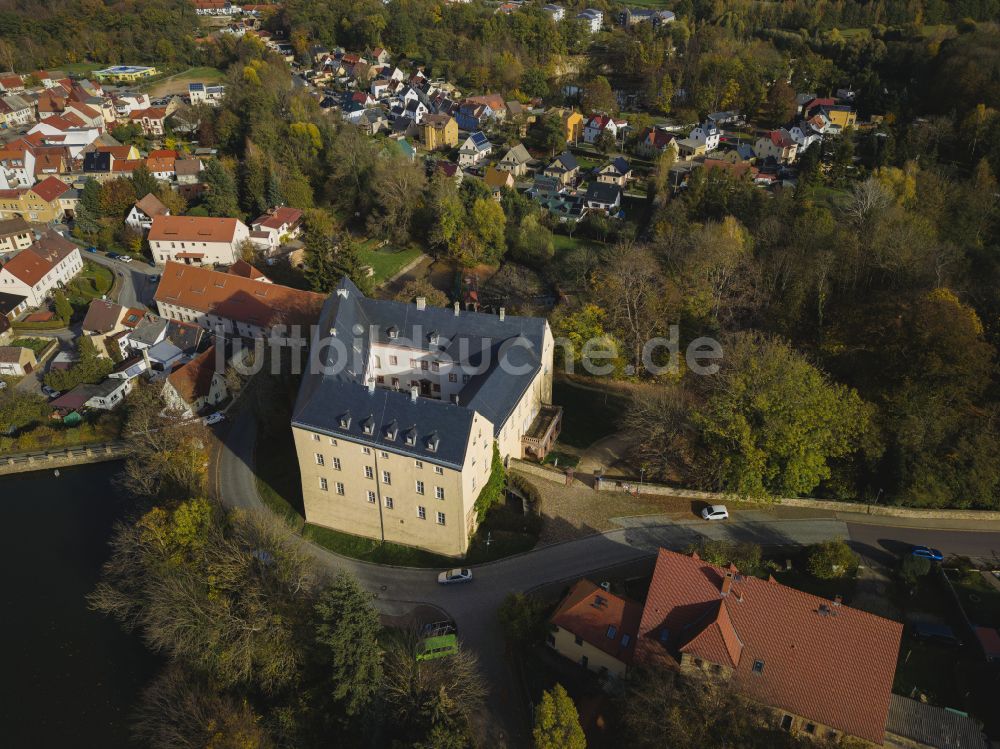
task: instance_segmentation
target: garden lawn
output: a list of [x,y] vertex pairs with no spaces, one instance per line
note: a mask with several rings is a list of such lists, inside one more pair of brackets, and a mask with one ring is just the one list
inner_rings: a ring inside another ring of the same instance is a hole
[[10,342],[9,346],[14,347],[18,347],[31,349],[37,358],[49,346],[53,339],[33,338],[19,338]]
[[302,536],[336,553],[353,558],[374,563],[400,566],[438,568],[442,569],[460,566],[461,561],[419,549],[392,543],[382,543],[375,539],[353,535],[320,526],[306,523]]
[[83,270],[73,279],[69,283],[66,289],[67,297],[74,308],[86,308],[92,300],[100,297],[110,292],[114,282],[113,272],[107,268],[85,260]]
[[379,285],[388,280],[421,255],[421,249],[413,247],[404,249],[395,248],[391,245],[377,249],[373,240],[360,245],[359,255],[363,263],[372,267],[374,272],[374,284]]

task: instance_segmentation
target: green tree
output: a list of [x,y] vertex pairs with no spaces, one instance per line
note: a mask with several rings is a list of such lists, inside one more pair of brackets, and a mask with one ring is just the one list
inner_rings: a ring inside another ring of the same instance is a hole
[[808,567],[810,574],[821,579],[837,579],[853,574],[857,569],[859,562],[859,558],[843,539],[836,539],[817,544],[810,548],[808,559]]
[[482,244],[482,254],[477,260],[481,262],[494,263],[499,262],[506,250],[505,235],[506,218],[501,205],[491,198],[478,198],[472,205],[468,218],[468,226],[475,234]]
[[581,106],[584,111],[590,113],[600,112],[612,115],[617,109],[617,100],[607,78],[603,76],[598,76],[583,85],[580,96]]
[[320,660],[330,668],[330,694],[338,710],[349,716],[356,715],[367,707],[378,690],[382,675],[382,653],[378,643],[380,627],[378,612],[374,609],[370,595],[361,590],[355,578],[341,572],[329,588],[322,591],[315,606],[316,632],[315,636]]
[[930,572],[931,566],[931,562],[927,558],[915,556],[911,554],[906,554],[902,559],[900,565],[900,574],[903,580],[909,585],[913,586],[917,584],[920,578],[924,577]]
[[204,202],[206,208],[211,216],[222,217],[237,217],[241,215],[238,204],[235,180],[227,167],[220,160],[214,159],[207,163],[201,174],[201,180],[206,185],[207,191]]
[[725,344],[725,354],[717,374],[698,378],[697,386],[705,400],[692,414],[704,467],[703,485],[753,497],[806,495],[831,475],[830,461],[872,448],[872,407],[864,403],[855,391],[835,383],[782,341],[751,333],[733,336]]
[[151,193],[155,195],[159,194],[160,186],[157,180],[150,172],[144,162],[131,172],[130,179],[133,186],[134,194],[140,199]]
[[65,293],[61,290],[56,290],[53,295],[53,300],[56,314],[63,322],[68,324],[73,314],[73,309]]
[[772,127],[779,127],[788,123],[794,115],[796,110],[796,94],[794,88],[783,79],[779,78],[772,85],[768,91],[766,100],[762,108],[761,115],[765,124]]
[[583,730],[580,724],[578,712],[574,703],[562,685],[557,683],[552,691],[544,691],[541,702],[536,710],[533,734],[535,749],[586,749],[587,743]]
[[543,643],[547,630],[547,623],[545,619],[545,606],[543,602],[532,596],[521,593],[510,592],[505,597],[498,611],[498,617],[507,642],[520,648]]

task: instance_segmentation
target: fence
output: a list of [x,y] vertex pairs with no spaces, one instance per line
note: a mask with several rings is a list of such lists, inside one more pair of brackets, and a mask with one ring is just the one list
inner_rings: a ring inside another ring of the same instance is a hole
[[11,474],[116,460],[124,458],[127,452],[126,442],[111,442],[54,450],[0,456],[0,475]]

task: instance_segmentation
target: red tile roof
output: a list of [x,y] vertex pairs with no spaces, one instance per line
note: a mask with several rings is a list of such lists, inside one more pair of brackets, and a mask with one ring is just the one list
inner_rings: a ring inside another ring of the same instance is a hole
[[581,579],[573,587],[551,617],[551,622],[581,638],[588,643],[625,663],[631,663],[642,609],[639,603],[609,593],[587,579]]
[[146,196],[135,202],[135,206],[147,216],[151,218],[156,216],[163,215],[168,213],[168,209],[156,195],[149,192]]
[[55,177],[51,176],[34,185],[31,189],[43,200],[50,203],[57,199],[65,193],[70,190],[69,186]]
[[[685,556],[661,548],[639,627],[635,661],[674,666],[682,653],[723,665],[734,664],[732,683],[753,701],[795,714],[877,744],[882,744],[902,629],[901,624],[769,581],[743,576],[702,561],[696,556]],[[728,593],[722,592],[728,571],[732,576]]]
[[326,299],[324,295],[273,284],[267,284],[234,275],[168,261],[155,296],[155,301],[178,306],[262,327],[268,327],[277,323],[308,325],[314,324]]
[[239,260],[226,271],[230,274],[246,278],[253,280],[262,280],[265,282],[270,282],[266,275],[250,264],[243,260]]
[[34,286],[69,254],[78,248],[60,236],[49,233],[43,236],[39,241],[17,254],[2,268],[29,286]]
[[184,216],[173,216],[161,215],[154,218],[148,237],[148,241],[189,241],[229,243],[233,241],[237,228],[240,223],[236,218]]
[[256,219],[252,224],[263,226],[272,229],[278,229],[285,225],[294,226],[301,222],[303,215],[303,211],[290,207],[282,206],[272,210]]
[[186,364],[173,370],[168,376],[168,381],[180,397],[186,402],[190,404],[199,398],[207,396],[210,392],[213,376],[216,372],[215,361],[216,350],[214,344]]

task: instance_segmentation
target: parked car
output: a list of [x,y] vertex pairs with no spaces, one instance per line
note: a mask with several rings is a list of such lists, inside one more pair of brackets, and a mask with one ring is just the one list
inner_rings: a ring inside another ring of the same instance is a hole
[[61,392],[54,389],[47,385],[42,385],[41,390],[48,398],[53,399],[61,395]]
[[729,514],[725,505],[710,505],[702,510],[701,517],[706,520],[725,520],[729,518]]
[[157,284],[160,280],[160,275],[156,274],[149,276],[149,282],[153,284]]
[[121,262],[125,263],[129,263],[133,262],[133,258],[131,256],[125,255],[120,255],[117,259]]
[[86,252],[91,253],[97,253],[98,249],[93,246],[91,246],[86,248]]
[[208,426],[220,423],[225,420],[225,415],[220,412],[215,412],[207,416],[202,419],[202,423],[207,426]]
[[939,562],[943,560],[943,555],[939,550],[925,546],[914,546],[910,549],[913,556],[925,558],[935,562]]
[[472,573],[471,569],[465,569],[458,568],[442,572],[438,575],[438,583],[443,584],[451,584],[468,582],[472,580]]
[[116,260],[120,258],[121,256],[117,253],[112,252],[108,252],[106,256],[110,259]]
[[0,391],[1,391],[5,390],[8,386],[6,381],[2,380],[0,380]]

